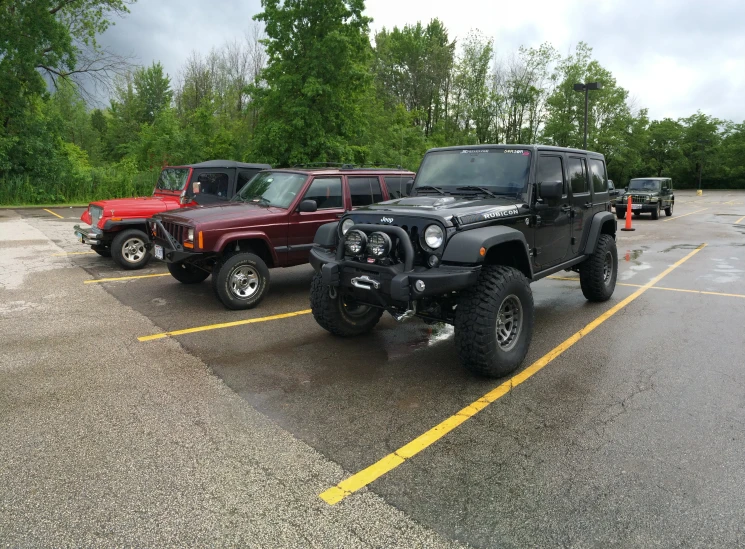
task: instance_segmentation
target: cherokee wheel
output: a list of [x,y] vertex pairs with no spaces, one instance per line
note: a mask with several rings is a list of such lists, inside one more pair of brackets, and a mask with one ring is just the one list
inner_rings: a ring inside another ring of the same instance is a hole
[[265,297],[269,284],[269,269],[261,258],[254,254],[241,252],[227,256],[215,266],[213,273],[213,288],[217,296],[227,308],[238,310],[254,308]]
[[146,246],[149,240],[145,233],[136,229],[129,229],[121,232],[113,239],[111,247],[111,253],[114,260],[123,268],[129,270],[139,269],[145,266],[150,260],[150,254]]
[[534,318],[534,307],[532,293],[527,278],[516,268],[492,265],[483,268],[475,286],[463,292],[457,305],[455,319],[455,342],[462,363],[474,373],[491,377],[500,377],[509,374],[520,366],[528,350],[532,337]]

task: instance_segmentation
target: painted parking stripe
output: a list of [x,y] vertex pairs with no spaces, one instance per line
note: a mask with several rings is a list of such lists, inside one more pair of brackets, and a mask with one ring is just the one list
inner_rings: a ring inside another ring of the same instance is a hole
[[[745,299],[745,294],[740,294],[717,292],[665,287],[653,286],[648,289],[688,293],[706,295],[741,298]],[[550,276],[546,278],[557,280],[579,282],[579,278],[575,277],[558,277]],[[645,285],[626,283],[616,283],[620,286],[641,288]]]
[[58,218],[63,219],[64,217],[48,209],[42,209],[45,211]]
[[742,217],[735,221],[735,224],[738,224],[744,220],[745,220],[745,216]]
[[675,220],[686,216],[695,214],[710,209],[708,208],[705,208],[698,210],[688,213],[671,217],[667,219],[661,220],[664,221],[662,222]]
[[446,435],[460,425],[534,375],[612,316],[632,302],[654,285],[705,247],[706,243],[701,245],[651,280],[646,284],[608,310],[522,371],[458,412],[397,450],[365,469],[351,476],[320,494],[321,499],[331,505],[336,504],[402,464]]
[[170,273],[159,273],[157,274],[142,275],[121,277],[107,278],[87,280],[84,281],[85,284],[101,283],[119,281],[159,277],[170,276]]
[[167,337],[225,328],[226,328],[283,319],[310,314],[310,309],[303,310],[264,317],[247,319],[242,320],[216,324],[184,329],[160,333],[147,336],[138,337],[138,340],[142,342],[155,340]]
[[88,251],[86,252],[70,252],[56,253],[51,255],[54,256],[58,256],[77,255],[83,255],[96,254],[96,252],[92,251]]

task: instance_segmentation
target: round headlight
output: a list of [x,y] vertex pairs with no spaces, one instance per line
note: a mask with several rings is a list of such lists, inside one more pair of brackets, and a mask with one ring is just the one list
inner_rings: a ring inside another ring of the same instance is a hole
[[353,256],[357,256],[361,255],[367,244],[367,239],[366,234],[358,230],[350,230],[345,236],[345,248],[348,253]]
[[189,241],[193,241],[194,237],[194,230],[193,228],[189,228],[188,230],[187,239]]
[[342,234],[346,234],[349,230],[354,224],[353,220],[348,218],[343,221],[341,226]]
[[426,244],[429,248],[433,249],[437,249],[442,245],[444,236],[441,227],[437,225],[430,225],[425,229],[424,238]]
[[367,250],[369,254],[378,258],[387,256],[391,249],[391,240],[389,236],[382,232],[374,232],[368,237]]

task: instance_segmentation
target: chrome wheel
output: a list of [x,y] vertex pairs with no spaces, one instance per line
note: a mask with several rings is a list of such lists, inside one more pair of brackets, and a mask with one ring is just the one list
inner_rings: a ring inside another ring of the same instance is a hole
[[145,243],[139,238],[134,237],[126,240],[122,247],[122,256],[128,263],[137,263],[142,260],[146,253]]
[[603,266],[603,280],[605,285],[608,285],[612,277],[613,271],[613,259],[612,255],[610,251],[608,251],[605,256]]
[[260,277],[257,271],[252,266],[244,265],[236,268],[232,273],[230,277],[229,287],[232,293],[237,297],[243,299],[251,298],[259,289],[260,285]]
[[497,316],[496,328],[497,342],[500,348],[504,351],[509,351],[515,346],[519,338],[521,332],[523,321],[523,311],[521,301],[514,295],[509,295],[502,301]]

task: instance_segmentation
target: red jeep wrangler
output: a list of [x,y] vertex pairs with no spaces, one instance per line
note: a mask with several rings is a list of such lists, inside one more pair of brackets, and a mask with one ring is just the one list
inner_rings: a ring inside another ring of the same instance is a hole
[[248,164],[225,160],[213,160],[192,165],[165,167],[161,173],[151,197],[113,199],[90,203],[80,220],[92,226],[88,229],[75,224],[75,235],[80,242],[91,245],[92,250],[104,257],[112,257],[123,269],[140,269],[151,259],[148,251],[147,220],[155,214],[175,209],[224,202],[233,196],[258,172],[272,167],[267,164]]
[[383,201],[408,195],[415,173],[401,169],[357,168],[346,165],[340,168],[309,169],[301,168],[262,171],[244,187],[228,204],[171,212],[153,217],[150,222],[154,256],[168,262],[168,268],[173,277],[185,284],[200,283],[212,274],[212,286],[218,298],[230,309],[247,309],[256,306],[266,294],[269,284],[269,268],[293,266],[309,262],[309,255],[317,228],[342,216],[345,211]]

